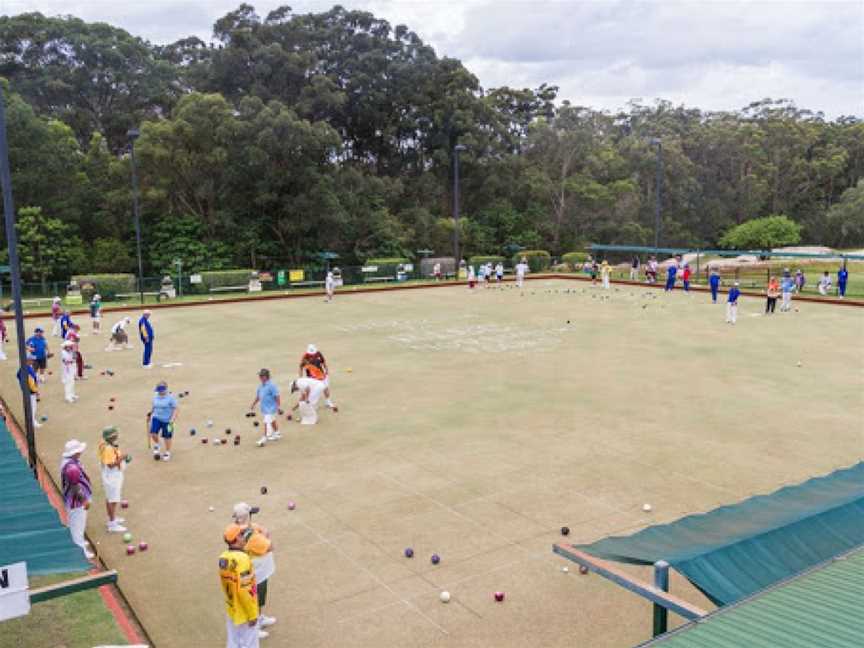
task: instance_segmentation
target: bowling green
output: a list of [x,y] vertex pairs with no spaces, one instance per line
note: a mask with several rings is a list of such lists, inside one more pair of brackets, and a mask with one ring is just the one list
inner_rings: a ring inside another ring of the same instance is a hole
[[[279,619],[265,645],[314,647],[628,647],[650,638],[651,605],[595,575],[583,576],[550,550],[567,524],[572,542],[588,542],[731,503],[855,463],[864,452],[864,312],[857,308],[803,303],[799,312],[762,317],[763,300],[743,299],[736,327],[724,323],[724,305],[711,305],[707,297],[626,287],[606,293],[583,282],[537,279],[523,291],[512,288],[470,291],[461,287],[340,295],[329,305],[319,297],[155,310],[155,369],[140,368],[140,344],[132,351],[105,353],[106,336],[83,336],[83,353],[93,368],[78,386],[79,404],[64,404],[56,360],[39,408],[50,419],[37,434],[38,451],[55,476],[63,443],[74,436],[90,444],[83,460],[97,486],[87,532],[158,648],[213,648],[226,640],[216,564],[232,505],[242,500],[262,508],[255,520],[272,531],[278,569],[270,584],[267,613]],[[253,444],[261,431],[244,415],[254,396],[259,368],[268,367],[287,402],[300,355],[313,342],[327,357],[338,414],[323,410],[317,427],[281,421],[283,439],[262,449]],[[127,526],[150,550],[127,558],[121,537],[107,534],[95,449],[104,425],[119,425],[122,447],[135,456],[126,473]],[[154,462],[147,454],[145,415],[158,380],[183,393],[172,462]],[[2,394],[20,416],[12,360],[2,364]],[[707,609],[711,604],[679,578],[673,578],[672,591]],[[239,446],[212,444],[229,429],[242,438]],[[453,595],[449,605],[438,601],[442,589]],[[494,591],[506,592],[505,602],[495,603]],[[443,559],[436,567],[428,559],[433,552]]]

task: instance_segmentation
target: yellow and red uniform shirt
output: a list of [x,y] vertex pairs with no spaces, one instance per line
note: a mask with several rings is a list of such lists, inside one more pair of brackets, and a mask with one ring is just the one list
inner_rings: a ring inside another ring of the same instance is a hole
[[219,560],[219,569],[220,581],[226,609],[226,613],[234,625],[239,625],[251,622],[258,618],[259,614],[256,579],[250,557],[243,551],[228,549],[221,554]]

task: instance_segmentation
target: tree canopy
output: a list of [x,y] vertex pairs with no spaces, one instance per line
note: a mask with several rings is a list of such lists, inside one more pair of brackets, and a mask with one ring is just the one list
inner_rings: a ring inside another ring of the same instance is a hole
[[559,100],[556,86],[485,88],[459,60],[440,56],[408,27],[337,6],[326,12],[299,14],[284,6],[262,16],[245,3],[215,22],[210,43],[193,37],[157,46],[110,25],[32,13],[0,18],[0,76],[6,79],[10,147],[17,206],[42,210],[34,218],[47,233],[58,221],[66,239],[90,251],[28,270],[29,279],[62,278],[76,272],[127,270],[133,256],[128,128],[141,129],[134,149],[140,170],[145,273],[167,272],[178,255],[189,270],[238,266],[270,267],[312,261],[320,250],[336,251],[345,264],[380,256],[409,256],[421,248],[450,253],[454,145],[461,144],[461,237],[465,254],[500,254],[514,245],[564,254],[591,243],[644,244],[653,242],[657,137],[662,141],[662,244],[706,247],[778,240],[778,232],[796,231],[804,242],[864,246],[860,207],[864,174],[864,121],[854,116],[830,121],[787,100],[761,99],[735,112],[709,112],[660,100],[650,104],[634,102],[614,113]]

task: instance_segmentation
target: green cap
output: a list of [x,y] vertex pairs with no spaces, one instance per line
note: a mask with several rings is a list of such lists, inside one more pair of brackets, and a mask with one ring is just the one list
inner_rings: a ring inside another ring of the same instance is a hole
[[114,426],[110,426],[102,429],[102,437],[104,441],[111,442],[115,441],[119,437],[119,433],[118,429]]

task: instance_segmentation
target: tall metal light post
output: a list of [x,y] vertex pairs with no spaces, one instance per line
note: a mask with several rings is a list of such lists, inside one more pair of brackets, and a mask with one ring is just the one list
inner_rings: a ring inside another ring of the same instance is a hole
[[656,250],[659,246],[661,223],[661,209],[662,187],[663,169],[662,146],[662,140],[655,137],[650,140],[651,144],[657,146],[656,169],[656,177],[655,186],[656,190],[655,209],[655,229],[654,246]]
[[131,170],[133,201],[134,222],[135,226],[138,269],[138,283],[139,287],[140,303],[144,305],[143,265],[142,261],[141,244],[140,210],[139,201],[139,191],[136,160],[134,150],[135,141],[140,137],[140,131],[136,128],[132,128],[127,131],[127,136],[129,143],[131,162]]
[[459,280],[460,262],[461,258],[460,253],[459,228],[459,214],[460,208],[459,185],[459,153],[467,149],[464,145],[458,144],[453,147],[453,217],[454,233],[453,237],[455,269],[455,278]]
[[32,470],[36,473],[36,447],[27,368],[25,333],[21,297],[20,261],[18,256],[14,206],[11,181],[11,169],[8,157],[8,146],[6,130],[4,87],[0,83],[0,188],[2,188],[3,209],[5,217],[5,229],[8,243],[9,259],[19,361],[20,368],[18,377],[23,400],[24,424],[28,450],[28,461]]

